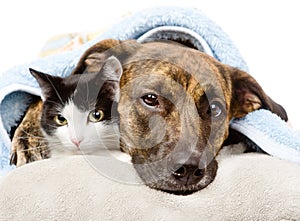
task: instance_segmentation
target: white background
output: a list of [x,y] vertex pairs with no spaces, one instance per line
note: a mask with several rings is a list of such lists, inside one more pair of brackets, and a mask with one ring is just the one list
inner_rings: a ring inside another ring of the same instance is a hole
[[37,57],[39,51],[48,39],[58,34],[82,31],[94,31],[112,24],[120,20],[123,16],[141,9],[153,6],[163,5],[192,6],[200,9],[210,18],[223,28],[234,42],[250,68],[250,74],[257,79],[269,96],[284,106],[290,116],[290,120],[295,129],[300,130],[300,119],[299,112],[300,106],[298,97],[300,89],[299,81],[300,25],[300,9],[299,2],[295,0],[269,0],[204,0],[193,1],[189,0],[152,0],[148,2],[132,0],[107,0],[103,1],[89,0],[76,1],[60,0],[24,0],[0,1],[0,73],[12,66],[33,60]]

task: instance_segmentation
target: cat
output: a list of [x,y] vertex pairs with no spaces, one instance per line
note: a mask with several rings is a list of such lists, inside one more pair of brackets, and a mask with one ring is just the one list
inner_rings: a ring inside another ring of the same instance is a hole
[[106,149],[118,149],[119,138],[117,104],[119,97],[119,82],[122,72],[122,67],[119,61],[116,57],[112,56],[106,60],[98,73],[75,74],[64,78],[47,74],[31,69],[30,72],[37,81],[41,89],[43,105],[40,123],[42,132],[48,144],[51,158],[60,157],[68,155],[88,154],[89,155],[98,155]]

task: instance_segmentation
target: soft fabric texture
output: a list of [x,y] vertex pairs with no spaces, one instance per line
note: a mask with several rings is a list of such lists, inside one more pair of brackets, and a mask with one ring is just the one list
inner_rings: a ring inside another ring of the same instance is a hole
[[231,128],[235,129],[248,137],[258,145],[262,150],[271,155],[279,158],[291,161],[300,165],[300,133],[294,130],[285,122],[277,115],[269,111],[263,109],[256,111],[250,113],[243,118],[234,120],[231,124]]
[[300,166],[267,155],[256,153],[223,155],[219,161],[219,167],[216,178],[209,186],[202,190],[187,196],[179,196],[151,189],[141,184],[132,166],[127,163],[116,163],[115,158],[106,156],[94,157],[75,156],[66,158],[37,161],[15,169],[0,179],[0,219],[5,220],[140,220],[168,220],[172,221],[181,220],[296,220],[300,220]]
[[129,16],[113,26],[108,30],[100,34],[93,40],[88,42],[78,49],[72,51],[50,56],[33,61],[33,62],[17,66],[0,75],[0,168],[0,177],[13,167],[9,167],[10,138],[8,136],[12,127],[17,126],[17,124],[31,100],[31,94],[40,95],[37,83],[30,74],[28,70],[29,67],[47,73],[64,77],[69,75],[84,51],[97,42],[104,39],[111,38],[123,40],[128,39],[136,39],[142,42],[154,37],[173,39],[189,40],[197,49],[205,51],[224,63],[247,71],[248,69],[238,50],[223,30],[200,11],[193,8],[165,7],[159,7],[141,11]]

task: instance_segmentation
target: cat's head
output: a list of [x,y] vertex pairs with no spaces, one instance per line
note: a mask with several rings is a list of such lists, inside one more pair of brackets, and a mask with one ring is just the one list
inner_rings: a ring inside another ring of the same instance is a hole
[[122,68],[118,59],[112,56],[105,61],[98,73],[88,73],[71,75],[65,78],[50,75],[31,69],[30,70],[31,74],[36,78],[41,89],[43,101],[44,100],[41,118],[41,128],[48,142],[51,152],[52,157],[54,156],[76,154],[95,154],[108,148],[116,148],[119,139],[118,134],[118,123],[117,104],[119,97],[119,82],[122,72]]

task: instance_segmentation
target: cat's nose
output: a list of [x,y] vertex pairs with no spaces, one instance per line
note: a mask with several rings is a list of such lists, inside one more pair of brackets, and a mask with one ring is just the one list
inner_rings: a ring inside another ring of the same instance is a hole
[[79,147],[83,139],[71,138],[71,142],[77,147]]

